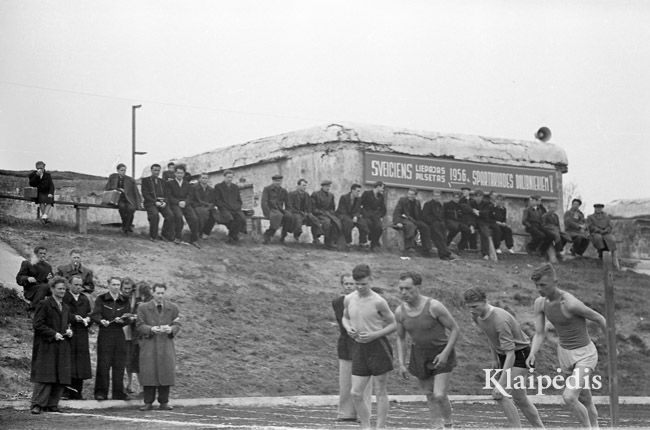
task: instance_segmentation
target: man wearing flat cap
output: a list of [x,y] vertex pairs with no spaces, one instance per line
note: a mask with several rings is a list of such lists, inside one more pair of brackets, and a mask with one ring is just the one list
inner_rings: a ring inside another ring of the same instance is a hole
[[285,214],[288,197],[288,193],[286,189],[282,187],[282,175],[277,174],[272,177],[272,184],[263,189],[261,205],[264,216],[270,220],[269,228],[265,231],[263,244],[268,244],[275,233],[284,223]]
[[321,183],[321,189],[312,193],[311,197],[312,203],[312,213],[318,220],[321,226],[317,227],[312,227],[312,233],[315,243],[321,233],[323,235],[325,247],[329,249],[335,249],[339,236],[342,231],[342,227],[340,219],[335,215],[335,203],[334,196],[330,191],[332,182],[329,180],[323,180]]
[[37,196],[34,200],[35,203],[39,205],[39,212],[41,221],[45,224],[49,222],[49,218],[54,202],[54,194],[55,188],[50,173],[45,171],[45,163],[42,161],[38,161],[35,166],[37,168],[29,174],[29,185],[37,189]]
[[582,202],[580,199],[576,198],[571,201],[571,207],[564,215],[564,219],[565,231],[571,239],[572,245],[570,251],[571,255],[576,256],[574,255],[582,256],[589,245],[589,234],[584,214],[580,209]]
[[612,226],[610,218],[603,210],[604,206],[602,203],[593,204],[594,208],[594,213],[588,216],[586,222],[591,238],[592,243],[597,250],[599,258],[602,258],[603,251],[611,251],[613,260],[616,261],[616,240],[612,233]]

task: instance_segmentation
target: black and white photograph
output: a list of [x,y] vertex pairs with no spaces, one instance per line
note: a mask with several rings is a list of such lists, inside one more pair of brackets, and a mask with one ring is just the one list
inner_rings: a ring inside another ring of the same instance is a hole
[[127,429],[335,429],[650,428],[650,190],[650,24],[650,3],[640,0],[513,1],[499,0],[83,0],[0,0],[0,428],[10,430]]

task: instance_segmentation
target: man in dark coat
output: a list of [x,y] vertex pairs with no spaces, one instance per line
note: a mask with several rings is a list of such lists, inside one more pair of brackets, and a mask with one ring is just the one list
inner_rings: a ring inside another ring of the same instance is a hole
[[490,243],[492,243],[497,234],[496,232],[497,228],[495,213],[495,206],[492,201],[491,193],[484,193],[480,190],[475,191],[475,203],[478,214],[476,217],[476,226],[479,232],[481,241],[481,255],[486,260],[490,258]]
[[105,189],[106,191],[115,190],[120,191],[120,196],[118,202],[118,209],[122,222],[122,230],[124,234],[133,233],[132,227],[135,211],[142,206],[142,198],[136,184],[134,179],[126,175],[126,165],[120,163],[116,166],[117,172],[109,176]]
[[531,239],[526,246],[529,254],[536,252],[541,254],[545,253],[552,239],[549,238],[542,225],[542,217],[546,211],[543,205],[541,205],[541,197],[537,195],[530,196],[529,205],[523,212],[522,223],[525,227],[526,232],[530,233]]
[[71,360],[69,339],[74,335],[69,325],[73,322],[68,306],[63,301],[67,285],[66,279],[58,276],[50,280],[51,295],[40,302],[37,307],[33,322],[34,336],[31,371],[31,380],[34,384],[31,402],[31,414],[39,414],[43,411],[59,412],[58,403],[66,385],[70,384],[71,378],[71,371],[70,366]]
[[380,240],[383,233],[383,219],[387,211],[384,196],[384,190],[385,186],[383,182],[379,181],[374,184],[372,190],[364,191],[361,197],[362,212],[362,216],[366,221],[368,225],[369,237],[371,244],[371,250],[381,247]]
[[[458,202],[460,209],[460,222],[468,228],[461,229],[461,238],[458,247],[459,251],[466,249],[475,250],[477,249],[477,229],[478,205],[476,201],[473,197],[474,194],[469,187],[462,187],[461,190],[462,194]],[[463,236],[463,231],[466,234]]]
[[81,257],[82,253],[80,249],[72,249],[69,254],[72,262],[69,264],[59,266],[57,270],[57,276],[63,276],[70,284],[73,276],[77,275],[82,279],[83,285],[83,292],[90,294],[94,291],[95,287],[93,277],[93,271],[82,265]]
[[39,210],[40,218],[43,223],[48,223],[50,214],[54,203],[54,196],[55,188],[50,173],[45,171],[45,163],[39,160],[36,164],[36,169],[29,174],[29,185],[37,189],[37,196],[33,201],[39,205]]
[[443,260],[450,260],[454,259],[447,246],[446,232],[444,214],[444,208],[441,202],[440,203],[441,194],[439,190],[434,190],[433,194],[433,198],[425,203],[422,210],[422,220],[429,226],[431,240],[436,248],[440,259]]
[[34,249],[34,254],[30,260],[24,260],[21,264],[19,271],[16,276],[16,283],[24,288],[23,296],[31,303],[30,309],[34,309],[36,304],[45,297],[50,294],[50,289],[48,282],[53,276],[53,271],[51,266],[47,261],[47,249],[43,246],[36,246]]
[[319,226],[312,226],[312,235],[315,243],[319,236],[323,234],[325,247],[329,249],[336,249],[336,245],[342,228],[341,223],[335,212],[335,201],[334,196],[330,191],[332,182],[328,180],[321,181],[321,189],[312,193],[311,197],[313,214],[318,220]]
[[161,238],[159,235],[159,226],[160,214],[164,219],[162,230],[162,238],[169,241],[173,240],[173,215],[166,200],[164,186],[165,181],[159,177],[161,169],[160,164],[153,164],[150,169],[152,175],[141,179],[141,187],[144,204],[144,209],[146,210],[149,224],[149,234],[150,240],[154,241]]
[[214,195],[214,189],[208,184],[209,178],[208,173],[201,173],[199,183],[191,186],[188,202],[196,214],[198,221],[202,239],[208,238],[218,218],[217,210],[215,206]]
[[97,401],[106,400],[109,386],[109,373],[112,373],[112,400],[131,400],[124,390],[124,376],[127,349],[125,335],[122,327],[131,323],[131,319],[124,317],[130,310],[128,300],[120,295],[121,281],[120,277],[112,277],[109,281],[109,292],[97,296],[91,316],[91,320],[99,326],[99,331],[97,339],[97,361],[94,396]]
[[497,194],[495,200],[496,200],[496,204],[494,208],[494,216],[496,223],[495,235],[493,236],[494,240],[494,246],[497,254],[501,254],[500,246],[501,242],[505,240],[505,242],[507,249],[510,254],[514,254],[513,245],[514,247],[513,235],[511,227],[507,223],[507,212],[503,195]]
[[120,192],[120,196],[117,204],[119,213],[122,221],[122,232],[126,234],[133,232],[132,227],[134,215],[136,210],[142,206],[142,198],[136,184],[135,179],[126,175],[126,165],[120,162],[116,167],[117,172],[110,175],[105,186],[106,191],[116,190]]
[[604,204],[598,203],[594,205],[594,213],[588,216],[586,222],[589,231],[591,235],[592,242],[598,253],[599,258],[602,258],[602,253],[607,250],[613,253],[612,257],[616,261],[614,254],[616,251],[616,240],[612,233],[613,229],[609,215],[603,212]]
[[272,178],[272,184],[264,188],[262,194],[261,205],[264,216],[269,219],[269,227],[264,233],[264,238],[263,243],[268,244],[275,233],[284,223],[288,193],[286,189],[282,187],[282,175],[274,175]]
[[429,226],[423,221],[422,210],[420,202],[417,198],[417,190],[411,187],[407,192],[407,196],[399,199],[394,209],[393,216],[393,226],[403,231],[404,237],[404,251],[414,251],[416,245],[415,240],[417,231],[419,230],[424,254],[429,256],[431,248],[431,234]]
[[[461,240],[459,243],[458,250],[463,251],[467,245],[467,242],[471,232],[470,231],[470,226],[464,223],[461,207],[459,203],[462,194],[458,192],[454,192],[451,199],[443,204],[444,217],[447,234],[446,244],[449,246],[457,235],[459,233],[461,233]],[[461,248],[461,244],[464,246]]]
[[559,218],[556,212],[556,202],[549,202],[549,207],[547,212],[542,217],[542,226],[549,239],[549,247],[553,245],[558,259],[562,259],[564,246],[568,241],[569,237],[561,229]]
[[350,193],[345,194],[340,197],[336,213],[341,221],[342,231],[344,237],[348,248],[352,247],[352,231],[355,226],[358,229],[359,237],[359,245],[364,246],[368,245],[368,226],[367,222],[362,216],[361,197],[362,189],[361,185],[355,183],[351,187]]
[[68,306],[72,321],[70,325],[72,330],[73,335],[70,341],[71,351],[71,382],[64,395],[70,399],[83,400],[83,380],[92,378],[88,333],[88,329],[91,324],[90,316],[91,310],[91,305],[90,301],[86,295],[82,294],[84,286],[82,277],[77,274],[71,276],[70,284],[70,288],[63,298],[63,302]]
[[142,304],[138,307],[136,327],[140,335],[140,381],[144,388],[144,406],[139,409],[145,411],[151,410],[157,390],[158,394],[159,410],[170,410],[169,401],[170,386],[175,385],[175,355],[174,338],[180,330],[179,313],[177,306],[165,298],[167,288],[165,284],[154,284],[153,289],[153,300]]
[[174,241],[177,245],[181,243],[183,226],[184,225],[183,218],[187,221],[191,233],[190,244],[198,248],[200,248],[197,242],[199,237],[199,222],[194,210],[189,203],[191,189],[191,185],[185,176],[186,169],[184,165],[180,164],[175,167],[175,179],[165,182],[165,197],[173,214],[174,224]]
[[285,222],[281,236],[282,242],[288,233],[292,233],[297,242],[302,233],[302,228],[303,224],[312,227],[312,236],[315,237],[321,234],[320,223],[318,219],[312,214],[312,200],[310,196],[306,191],[308,183],[305,179],[298,180],[296,190],[289,192],[287,198]]
[[570,252],[573,255],[582,256],[589,245],[589,235],[584,214],[580,209],[582,202],[580,199],[576,198],[571,201],[571,207],[564,215],[564,220],[565,230],[571,240],[572,244]]
[[214,187],[214,200],[218,209],[218,217],[217,222],[225,225],[228,230],[228,243],[238,243],[240,233],[246,233],[246,219],[242,211],[242,201],[239,186],[233,183],[234,172],[227,169],[224,173],[224,180]]

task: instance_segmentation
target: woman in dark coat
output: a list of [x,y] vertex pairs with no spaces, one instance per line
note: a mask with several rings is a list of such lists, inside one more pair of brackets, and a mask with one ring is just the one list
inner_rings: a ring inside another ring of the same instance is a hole
[[37,196],[33,201],[39,205],[40,220],[44,223],[49,223],[50,213],[54,204],[54,196],[55,188],[50,173],[45,171],[45,163],[39,160],[36,164],[36,170],[31,172],[29,175],[29,183],[31,187],[37,188]]
[[62,301],[66,292],[67,282],[63,277],[55,277],[50,280],[51,296],[47,297],[38,303],[33,322],[34,336],[32,356],[31,380],[34,384],[31,402],[31,412],[38,415],[42,410],[57,412],[60,398],[66,385],[70,384],[71,378],[71,371],[70,338],[73,334],[70,325],[73,321],[67,305]]
[[89,347],[88,332],[91,322],[89,315],[91,312],[91,304],[89,299],[83,292],[83,278],[79,275],[73,275],[71,279],[70,289],[64,296],[63,301],[69,308],[72,319],[71,327],[73,335],[70,341],[71,351],[71,384],[63,396],[71,399],[82,400],[83,380],[92,378],[91,365]]

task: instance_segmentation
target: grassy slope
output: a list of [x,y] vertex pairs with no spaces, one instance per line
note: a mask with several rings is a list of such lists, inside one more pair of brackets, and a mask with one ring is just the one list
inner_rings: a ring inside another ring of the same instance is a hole
[[[531,269],[540,260],[522,256],[512,256],[494,265],[473,257],[451,263],[419,258],[402,260],[395,254],[344,253],[318,250],[305,245],[260,245],[246,238],[241,246],[224,245],[221,234],[208,240],[202,250],[170,244],[152,243],[141,238],[123,238],[113,231],[99,228],[91,235],[78,235],[66,227],[51,227],[45,232],[34,222],[3,219],[0,237],[26,255],[35,244],[44,243],[49,246],[53,267],[65,263],[68,250],[75,246],[83,249],[85,263],[93,268],[102,285],[111,274],[155,282],[163,281],[171,286],[170,295],[181,308],[183,328],[177,341],[178,373],[175,395],[180,397],[203,396],[327,394],[337,393],[337,366],[335,347],[338,332],[330,305],[338,290],[338,275],[365,261],[373,268],[377,286],[383,287],[392,309],[399,303],[395,286],[399,271],[416,269],[424,274],[424,293],[439,299],[446,304],[461,326],[462,336],[457,348],[460,365],[454,373],[451,392],[458,394],[487,394],[481,388],[483,378],[481,369],[489,366],[487,344],[474,327],[461,301],[462,290],[472,285],[482,285],[488,290],[490,301],[511,307],[527,329],[531,329],[531,309],[536,293],[528,277]],[[615,276],[621,392],[627,395],[650,395],[649,325],[649,277],[623,271]],[[597,261],[584,259],[563,263],[559,269],[563,287],[603,313],[601,272]],[[18,316],[11,329],[0,327],[7,346],[13,338],[23,337],[25,342],[12,346],[11,354],[29,357],[31,347],[28,323]],[[18,379],[0,382],[0,399],[29,391],[28,371],[17,365],[14,372]],[[537,371],[552,374],[555,365],[554,347],[547,341]],[[415,381],[402,381],[392,374],[389,389],[391,393],[410,393],[415,387]],[[606,375],[606,356],[602,334],[594,327],[590,328],[601,352],[598,372]]]

